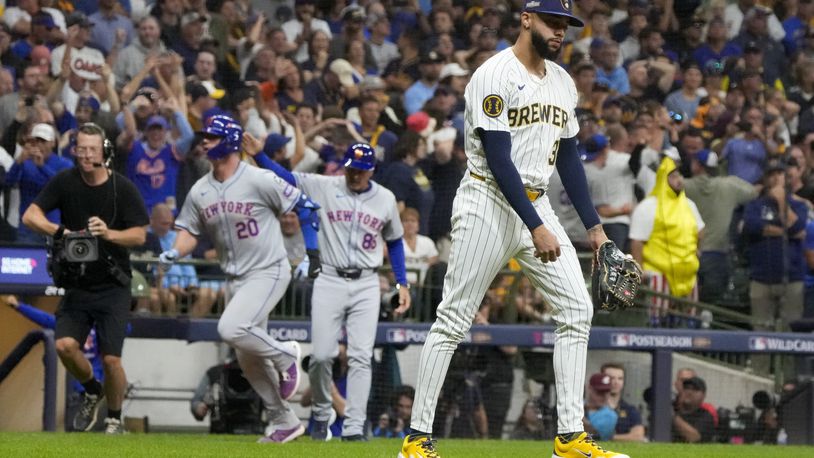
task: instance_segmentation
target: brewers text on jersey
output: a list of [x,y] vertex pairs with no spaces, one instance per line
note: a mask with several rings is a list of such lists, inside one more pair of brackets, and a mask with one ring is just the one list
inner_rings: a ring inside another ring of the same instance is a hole
[[558,106],[539,103],[532,104],[518,108],[510,108],[507,113],[509,128],[519,128],[528,126],[539,123],[551,124],[564,129],[569,119],[568,111]]

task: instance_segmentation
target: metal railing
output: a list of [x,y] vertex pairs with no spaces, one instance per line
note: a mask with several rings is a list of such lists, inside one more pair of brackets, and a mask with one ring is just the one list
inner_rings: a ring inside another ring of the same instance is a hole
[[[752,330],[753,321],[750,315],[722,306],[695,301],[658,292],[642,286],[636,301],[636,306],[628,310],[610,313],[599,311],[595,312],[594,325],[601,326],[651,327],[649,317],[652,301],[657,299],[670,301],[669,313],[682,327],[690,323],[695,327],[701,327],[713,330]],[[503,301],[499,321],[503,323],[532,324],[550,324],[549,312],[551,308],[542,300],[518,308],[517,294],[525,278],[521,271],[505,269],[498,274],[498,279],[495,284]],[[277,320],[310,320],[312,280],[293,281],[284,296],[269,316]],[[412,290],[413,306],[402,319],[407,322],[432,322],[435,318],[435,311],[441,298],[442,281],[432,281],[439,276],[426,275],[424,285],[414,285]],[[740,367],[748,366],[751,355],[744,353],[725,353],[703,352],[695,355],[719,363]],[[580,263],[586,283],[586,287],[590,288],[592,254],[579,252]],[[197,316],[218,317],[223,310],[222,295],[207,314]],[[396,293],[393,289],[383,292],[383,319],[387,320],[387,300]],[[134,264],[147,265],[158,262],[156,258],[134,258]],[[178,309],[180,313],[188,313],[195,308],[191,302],[182,302]],[[180,262],[196,265],[217,265],[212,261],[186,260]],[[381,268],[380,273],[391,277],[391,269],[386,265]],[[703,311],[708,311],[712,319],[702,323]],[[153,286],[156,280],[147,273]],[[202,277],[199,281],[219,279]],[[740,309],[749,309],[741,305]],[[186,296],[183,301],[190,300]]]
[[[753,323],[750,315],[720,306],[667,295],[642,286],[637,301],[639,307],[629,311],[641,316],[641,325],[646,326],[645,313],[649,305],[649,299],[658,298],[669,300],[671,304],[671,313],[681,318],[699,319],[699,312],[705,310],[711,312],[713,317],[710,327],[716,329],[749,329]],[[312,281],[292,281],[292,286],[279,304],[271,315],[281,318],[302,319],[310,316],[309,304]],[[442,284],[429,277],[423,285],[413,285],[413,300],[416,305],[406,316],[406,320],[419,322],[432,321],[434,317],[434,310],[440,300]],[[512,300],[515,296],[523,278],[523,272],[505,269],[498,274],[505,282],[497,287],[504,290],[502,296],[508,301],[504,305],[510,309],[515,306]],[[159,289],[153,267],[157,264],[157,257],[132,257],[132,262],[147,278],[151,287]],[[590,253],[580,253],[580,261],[586,280],[586,287],[590,287]],[[225,281],[225,276],[198,276],[198,282],[209,286],[213,283]],[[199,266],[218,266],[214,261],[194,260],[182,260],[177,263]],[[224,310],[221,297],[206,316],[217,316]],[[179,313],[190,309],[189,296],[183,296],[179,305]],[[391,271],[388,265],[380,269],[381,274],[389,276]],[[169,276],[170,283],[183,283],[182,279]],[[529,320],[521,316],[517,318],[521,322]],[[544,302],[538,306],[545,307]],[[697,311],[693,315],[690,310]],[[385,290],[384,295],[388,297]]]

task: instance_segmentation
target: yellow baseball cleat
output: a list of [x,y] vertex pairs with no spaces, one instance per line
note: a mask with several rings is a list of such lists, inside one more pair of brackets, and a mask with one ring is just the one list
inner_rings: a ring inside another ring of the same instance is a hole
[[631,458],[627,455],[613,452],[604,449],[595,442],[590,435],[584,432],[577,437],[567,442],[563,442],[559,436],[556,437],[554,444],[554,452],[551,458]]
[[440,457],[435,448],[435,440],[430,437],[432,436],[421,436],[411,439],[409,435],[404,439],[401,451],[398,456],[398,458],[440,458]]

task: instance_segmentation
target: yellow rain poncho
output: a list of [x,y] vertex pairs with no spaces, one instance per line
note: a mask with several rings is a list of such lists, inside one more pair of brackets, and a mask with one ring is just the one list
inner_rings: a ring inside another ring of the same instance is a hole
[[644,245],[643,251],[644,269],[665,274],[672,296],[685,296],[691,293],[695,284],[699,263],[697,255],[698,241],[698,225],[685,193],[683,189],[677,196],[668,183],[668,175],[678,167],[671,158],[667,157],[662,160],[657,172],[656,183],[650,195],[657,198],[656,212],[652,232],[649,239]]

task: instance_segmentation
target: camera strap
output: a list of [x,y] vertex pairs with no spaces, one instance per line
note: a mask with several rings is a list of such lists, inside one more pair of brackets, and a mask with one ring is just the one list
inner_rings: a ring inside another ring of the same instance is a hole
[[[119,267],[117,263],[113,260],[112,255],[105,253],[104,252],[104,256],[99,257],[103,259],[108,268],[112,268]],[[100,244],[99,249],[100,251],[100,255],[102,254],[103,249]]]

